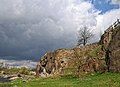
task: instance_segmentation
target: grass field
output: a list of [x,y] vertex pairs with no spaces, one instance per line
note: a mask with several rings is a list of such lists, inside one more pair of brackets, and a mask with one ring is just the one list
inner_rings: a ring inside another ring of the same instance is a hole
[[71,76],[65,76],[54,78],[41,78],[33,79],[29,81],[26,82],[21,80],[17,80],[9,83],[2,83],[1,82],[0,87],[120,87],[120,73],[106,73],[102,74],[97,74],[93,75],[80,78],[75,77]]

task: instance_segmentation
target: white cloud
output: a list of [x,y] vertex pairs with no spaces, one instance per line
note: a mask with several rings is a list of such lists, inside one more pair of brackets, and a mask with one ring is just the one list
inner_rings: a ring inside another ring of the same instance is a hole
[[112,3],[115,4],[119,4],[120,6],[120,0],[112,0]]
[[30,68],[36,68],[36,65],[37,63],[30,60],[8,60],[0,59],[0,64],[3,63],[3,67],[7,67],[12,68],[14,67],[19,68],[23,67]]
[[[100,15],[98,17],[98,26],[99,26],[103,27],[101,28],[103,32],[105,29],[106,29],[116,21],[118,20],[116,19],[120,19],[120,9],[114,9],[110,11],[105,13],[106,14]],[[100,22],[99,23],[99,21],[100,21]]]
[[[98,37],[98,39],[100,39],[100,37],[99,36],[101,35],[101,32],[103,34],[105,30],[109,28],[109,26],[111,26],[112,24],[117,21],[117,19],[120,19],[120,9],[114,9],[105,13],[105,14],[98,15],[96,18],[97,20],[96,30],[95,31],[97,34],[96,36]],[[96,31],[97,30],[97,31]]]

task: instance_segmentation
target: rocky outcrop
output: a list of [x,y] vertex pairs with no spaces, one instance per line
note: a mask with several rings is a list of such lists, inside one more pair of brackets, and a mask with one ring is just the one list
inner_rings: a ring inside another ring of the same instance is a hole
[[47,52],[40,60],[37,65],[36,71],[36,75],[47,76],[57,74],[68,74],[75,73],[73,74],[88,73],[97,72],[97,71],[101,72],[105,72],[106,70],[111,71],[120,72],[120,53],[120,24],[119,22],[115,22],[113,25],[108,28],[102,36],[100,42],[84,46],[72,48],[70,49],[59,49],[53,52]]
[[[98,70],[102,69],[103,65],[105,64],[104,61],[104,56],[100,46],[97,44],[91,44],[93,45],[88,45],[84,47],[76,47],[72,49],[59,49],[53,52],[49,52],[44,55],[40,60],[37,65],[36,74],[39,75],[43,76],[43,73],[45,77],[46,76],[57,74],[62,74],[79,73],[84,72],[86,73],[100,71]],[[97,56],[98,54],[99,56],[99,57]]]
[[120,72],[120,24],[119,19],[118,21],[113,24],[113,25],[108,28],[102,36],[100,42],[102,46],[102,50],[107,54],[105,54],[106,58],[105,58],[108,71],[116,72]]

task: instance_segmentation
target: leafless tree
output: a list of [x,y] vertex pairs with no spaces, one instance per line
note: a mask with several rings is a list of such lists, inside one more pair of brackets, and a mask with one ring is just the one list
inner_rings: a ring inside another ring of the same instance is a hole
[[93,37],[93,35],[92,30],[85,26],[86,27],[80,28],[80,30],[78,32],[78,37],[77,46],[80,46],[82,43],[84,46],[89,42],[87,41]]

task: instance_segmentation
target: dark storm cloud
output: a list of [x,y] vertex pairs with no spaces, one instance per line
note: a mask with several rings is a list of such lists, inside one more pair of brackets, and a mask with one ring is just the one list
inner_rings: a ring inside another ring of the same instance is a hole
[[96,26],[96,17],[99,13],[94,9],[93,5],[88,2],[79,1],[75,0],[26,0],[0,0],[0,56],[12,56],[18,58],[18,57],[25,58],[30,58],[34,57],[37,58],[45,53],[46,51],[53,50],[57,48],[70,47],[75,45],[76,41],[76,34],[78,27],[83,26],[81,25],[86,24],[90,27],[91,26]]

